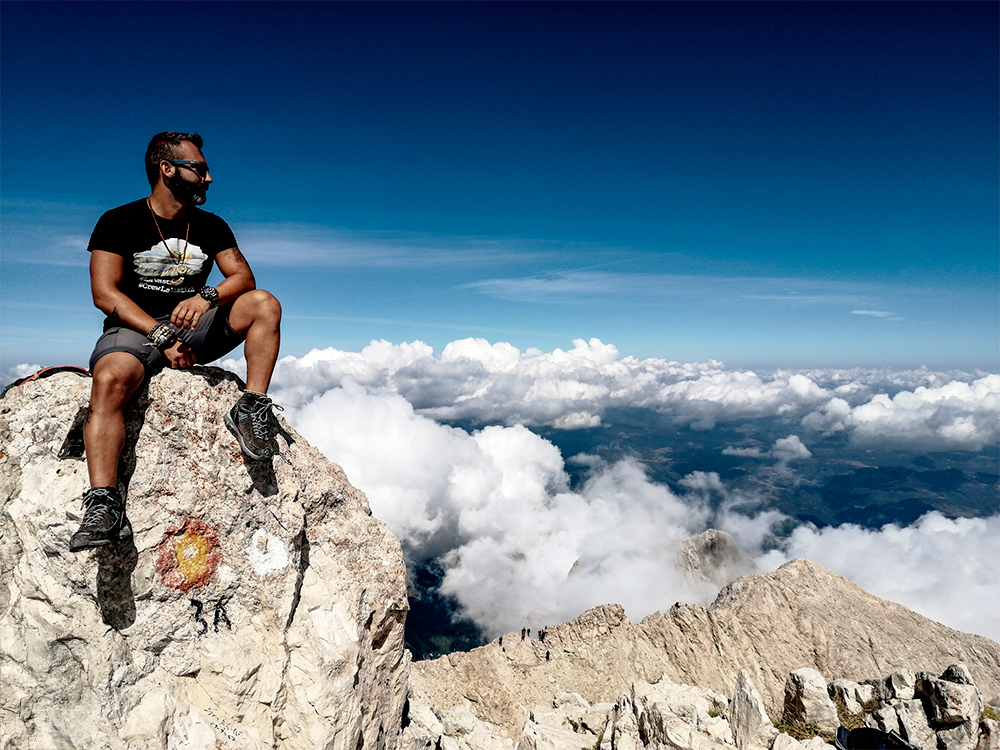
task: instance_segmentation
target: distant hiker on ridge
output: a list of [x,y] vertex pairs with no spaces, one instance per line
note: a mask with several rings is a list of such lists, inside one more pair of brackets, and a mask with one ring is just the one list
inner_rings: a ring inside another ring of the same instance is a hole
[[[255,277],[224,220],[199,208],[213,179],[201,150],[202,139],[198,134],[165,132],[153,137],[145,154],[145,168],[151,191],[149,197],[107,211],[99,220],[88,245],[93,303],[108,316],[91,357],[92,391],[84,438],[91,488],[83,496],[85,513],[80,527],[69,543],[73,552],[128,539],[133,534],[117,484],[117,469],[126,434],[124,407],[144,380],[167,365],[177,370],[217,359],[243,343],[247,365],[246,392],[223,418],[245,455],[252,460],[270,460],[276,424],[267,390],[279,350],[281,309],[278,300],[268,292],[256,289]],[[217,287],[205,286],[214,261],[225,278]]]

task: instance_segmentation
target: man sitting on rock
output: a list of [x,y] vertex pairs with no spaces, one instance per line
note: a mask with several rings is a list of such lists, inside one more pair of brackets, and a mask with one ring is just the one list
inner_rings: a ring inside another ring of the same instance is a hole
[[[84,519],[69,543],[73,552],[128,539],[133,532],[125,514],[125,501],[117,488],[117,467],[126,436],[125,405],[146,378],[168,365],[176,369],[217,359],[243,343],[247,366],[246,391],[223,419],[249,460],[271,459],[276,425],[267,391],[279,350],[281,307],[275,296],[256,288],[254,274],[238,248],[232,231],[223,219],[199,208],[213,179],[201,150],[202,140],[198,134],[165,132],[153,137],[145,154],[145,169],[152,189],[150,197],[107,211],[98,222],[88,245],[93,303],[108,316],[89,363],[93,377],[89,416],[83,433],[91,488],[83,495]],[[214,261],[225,278],[216,288],[205,286]]]

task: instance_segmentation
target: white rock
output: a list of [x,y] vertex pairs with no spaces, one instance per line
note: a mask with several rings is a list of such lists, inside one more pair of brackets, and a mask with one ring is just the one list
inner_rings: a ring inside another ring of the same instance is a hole
[[875,699],[875,690],[873,686],[868,684],[856,684],[857,686],[854,693],[855,700],[863,707],[867,704]]
[[478,729],[462,738],[470,750],[514,750],[515,744],[513,740],[496,734],[492,731],[486,731],[482,729]]
[[984,704],[977,688],[974,684],[961,684],[942,679],[928,679],[922,681],[921,691],[931,706],[931,720],[946,724],[960,724],[971,719],[978,719],[983,710]]
[[572,709],[574,708],[588,710],[591,704],[578,693],[574,692],[560,692],[554,697],[553,704],[553,708]]
[[268,466],[246,463],[221,418],[241,394],[234,376],[214,368],[160,372],[141,390],[129,415],[123,477],[135,539],[130,543],[74,554],[66,546],[81,517],[80,498],[87,485],[86,463],[56,457],[75,415],[89,400],[90,380],[64,373],[13,388],[0,403],[0,680],[1,746],[27,750],[86,747],[119,750],[147,748],[330,748],[386,750],[395,746],[407,687],[408,655],[402,650],[406,576],[399,543],[382,523],[371,518],[366,499],[336,467],[300,438]]
[[778,733],[765,709],[763,699],[751,680],[746,670],[739,670],[733,696],[725,714],[733,733],[736,746],[741,750],[767,750]]
[[575,731],[571,725],[568,717],[565,711],[559,710],[552,710],[541,706],[530,711],[529,716],[531,721],[536,724],[542,726],[566,729],[570,731]]
[[635,709],[630,698],[627,694],[616,703],[609,722],[610,731],[605,733],[606,738],[609,734],[611,738],[611,746],[613,750],[636,750],[644,746],[639,737],[639,729]]
[[951,728],[937,732],[937,747],[941,750],[975,750],[978,740],[979,720],[968,720]]
[[796,739],[783,732],[777,735],[774,740],[772,745],[771,750],[801,750],[802,744]]
[[467,708],[463,706],[455,706],[441,712],[439,716],[442,726],[442,733],[446,735],[456,737],[471,733],[476,730],[481,721]]
[[433,710],[428,707],[414,704],[412,700],[409,706],[408,717],[410,724],[424,728],[430,734],[436,738],[444,733],[444,726]]
[[915,686],[915,676],[913,672],[909,670],[901,670],[892,674],[888,679],[888,684],[894,698],[902,700],[910,700],[914,698]]
[[912,745],[923,750],[936,750],[938,746],[938,741],[934,732],[930,727],[921,700],[900,700],[893,705],[898,720],[899,732],[903,738]]
[[[552,726],[543,726],[530,721],[525,724],[520,740],[520,750],[583,750],[593,746],[594,737],[588,735],[577,734],[571,730]],[[638,750],[638,747],[631,747],[627,750]]]
[[835,707],[828,694],[826,681],[821,673],[812,668],[801,668],[790,673],[786,682],[783,714],[784,720],[814,725],[825,731],[834,732],[840,724]]
[[828,687],[828,691],[841,700],[847,713],[855,717],[863,712],[863,706],[858,700],[859,684],[850,680],[840,679],[832,682]]
[[900,733],[899,717],[893,704],[883,706],[871,714],[866,721],[867,725],[885,732],[890,732],[894,731]]

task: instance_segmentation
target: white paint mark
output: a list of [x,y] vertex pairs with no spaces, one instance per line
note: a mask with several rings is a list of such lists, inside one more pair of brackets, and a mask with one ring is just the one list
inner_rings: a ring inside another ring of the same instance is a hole
[[281,540],[274,535],[259,528],[254,534],[246,550],[252,567],[258,574],[263,575],[280,569],[289,566],[291,560],[288,552]]

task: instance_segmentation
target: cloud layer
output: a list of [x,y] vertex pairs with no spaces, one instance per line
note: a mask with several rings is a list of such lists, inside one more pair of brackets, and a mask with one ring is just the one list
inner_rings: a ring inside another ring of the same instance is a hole
[[[491,344],[482,339],[466,339],[450,342],[438,356],[423,342],[396,344],[377,340],[357,353],[333,349],[315,350],[300,358],[286,357],[279,361],[272,386],[279,401],[297,407],[342,384],[348,376],[374,393],[398,393],[420,413],[439,421],[552,427],[566,429],[598,426],[606,410],[617,407],[648,407],[670,416],[677,424],[709,430],[719,422],[774,416],[797,420],[805,434],[846,432],[855,440],[909,446],[926,450],[979,450],[1000,440],[1000,375],[958,373],[845,371],[777,372],[764,375],[745,370],[727,370],[719,361],[683,364],[662,359],[636,359],[597,339],[575,341],[573,349],[544,352],[536,349],[520,350],[504,342]],[[243,363],[231,360],[227,365],[239,370]]]
[[[973,450],[997,440],[998,375],[842,371],[761,374],[727,370],[718,362],[691,364],[621,357],[616,348],[595,340],[547,353],[471,339],[451,342],[438,357],[425,344],[374,342],[357,354],[329,349],[280,360],[272,391],[302,434],[344,469],[353,482],[368,494],[375,515],[391,525],[412,560],[437,559],[446,569],[441,590],[456,597],[464,612],[490,635],[564,621],[597,604],[618,602],[634,620],[679,601],[709,603],[718,590],[688,581],[676,568],[676,543],[711,526],[731,532],[744,549],[770,568],[799,555],[817,560],[874,592],[964,630],[1000,637],[1000,626],[990,604],[1000,596],[997,580],[984,572],[1000,518],[951,520],[931,513],[911,527],[868,531],[850,526],[820,530],[803,525],[782,540],[774,533],[793,524],[787,517],[731,490],[715,473],[696,471],[681,480],[676,492],[649,479],[642,465],[630,458],[610,463],[590,455],[563,456],[555,446],[525,427],[544,425],[568,429],[598,424],[607,409],[619,406],[653,407],[680,423],[704,430],[727,420],[782,416],[799,425],[798,433],[776,440],[770,448],[730,448],[735,453],[774,461],[778,467],[810,458],[809,439],[844,430],[855,440]],[[570,488],[566,461],[586,468],[586,479]],[[481,427],[467,431],[441,422],[465,419]],[[239,372],[242,361],[226,363]]]

